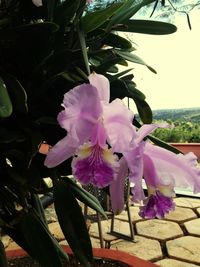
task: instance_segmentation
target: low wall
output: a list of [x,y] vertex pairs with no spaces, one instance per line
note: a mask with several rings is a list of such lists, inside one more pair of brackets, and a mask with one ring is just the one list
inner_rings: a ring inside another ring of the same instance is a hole
[[183,153],[186,154],[184,153],[193,152],[197,157],[199,161],[200,159],[200,143],[171,143],[169,144],[175,147],[175,148],[179,150]]

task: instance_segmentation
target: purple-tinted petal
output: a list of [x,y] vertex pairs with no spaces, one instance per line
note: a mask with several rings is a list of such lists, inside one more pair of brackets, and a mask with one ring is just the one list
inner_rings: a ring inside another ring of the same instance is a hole
[[144,178],[147,185],[147,187],[151,187],[156,188],[160,185],[159,177],[158,176],[155,167],[151,158],[150,155],[143,154],[144,171],[143,172]]
[[93,144],[97,144],[101,147],[104,148],[104,147],[106,143],[106,131],[102,122],[101,119],[100,119],[93,129],[93,132],[91,134],[91,143]]
[[77,143],[71,137],[67,135],[66,137],[59,141],[56,145],[52,147],[48,153],[44,163],[44,165],[50,168],[54,167],[58,165],[69,158],[73,156],[77,148]]
[[188,154],[184,155],[180,154],[175,154],[172,152],[157,146],[155,146],[149,143],[146,143],[144,153],[149,156],[152,160],[156,170],[158,176],[163,184],[169,184],[174,183],[175,186],[180,187],[193,187],[194,193],[200,192],[200,169],[197,162],[196,157],[192,152]]
[[58,115],[58,121],[61,126],[69,132],[73,137],[83,141],[84,142],[90,135],[102,112],[99,96],[96,88],[89,84],[84,84],[74,88],[64,95],[63,107],[66,109]]
[[73,173],[76,179],[80,181],[80,183],[85,184],[90,183],[100,188],[104,187],[108,185],[115,179],[118,169],[118,164],[116,156],[112,154],[111,150],[107,149],[108,148],[103,149],[97,145],[93,146],[89,143],[90,144],[83,145],[80,149],[77,156],[73,159],[72,163],[72,167]]
[[143,170],[143,156],[144,142],[142,143],[134,149],[127,153],[124,153],[124,156],[127,162],[130,172],[129,176],[130,182],[134,184],[134,186],[132,190],[133,196],[133,200],[134,202],[138,202],[144,199],[145,198],[142,186]]
[[109,187],[111,202],[112,211],[116,214],[119,214],[124,208],[124,194],[125,180],[128,174],[128,167],[126,162],[124,158],[122,157],[119,162],[120,166],[119,171],[115,180],[111,183]]
[[97,88],[100,99],[102,101],[106,103],[109,103],[110,95],[110,87],[109,80],[104,76],[99,74],[93,73],[91,74],[90,74],[88,78],[91,85],[92,85]]
[[175,206],[174,202],[173,202],[172,198],[167,197],[163,195],[158,191],[156,191],[155,194],[150,195],[144,202],[144,206],[140,207],[140,210],[139,215],[144,218],[153,218],[157,217],[158,218],[162,218],[164,217],[166,213],[168,213],[173,210],[174,210]]
[[108,138],[108,140],[107,140],[112,147],[115,152],[124,152],[130,150],[131,145],[133,141],[134,135],[136,136],[136,132],[134,127],[132,124],[133,116],[134,116],[132,112],[128,109],[120,99],[117,99],[113,101],[108,105],[104,105],[103,108],[103,123],[104,123]]
[[143,154],[144,170],[143,174],[148,190],[148,192],[153,193],[156,191],[154,190],[159,190],[164,196],[169,197],[175,196],[174,187],[174,181],[171,179],[163,179],[163,177],[161,176],[159,177],[156,169],[152,159],[148,156],[150,155]]
[[137,133],[137,143],[141,142],[144,138],[155,130],[155,129],[160,128],[165,128],[169,127],[169,124],[165,123],[160,123],[162,124],[146,124],[142,125],[141,129],[140,127]]

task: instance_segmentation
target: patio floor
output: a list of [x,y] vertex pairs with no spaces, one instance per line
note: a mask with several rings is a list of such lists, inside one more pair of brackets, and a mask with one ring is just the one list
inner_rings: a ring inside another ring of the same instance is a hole
[[[133,223],[135,235],[134,242],[129,241],[115,237],[109,234],[110,228],[110,221],[103,221],[102,224],[104,239],[106,243],[110,244],[110,248],[124,251],[155,263],[159,266],[164,267],[191,267],[200,266],[200,198],[184,197],[178,197],[175,199],[176,205],[176,210],[167,215],[165,219],[158,219],[144,220],[138,215],[139,207],[135,206],[131,206],[131,219]],[[115,231],[125,234],[130,236],[130,228],[128,222],[128,217],[126,212],[124,212],[116,217],[115,222]],[[90,233],[93,244],[93,246],[99,246],[98,231],[97,223],[92,223],[90,227]]]
[[[153,262],[159,266],[164,267],[191,267],[200,266],[200,198],[184,197],[178,197],[175,199],[176,205],[176,209],[163,219],[159,219],[143,220],[138,214],[139,206],[130,206],[131,214],[131,218],[135,235],[134,241],[126,240],[123,238],[114,236],[109,234],[110,230],[111,220],[102,220],[102,227],[104,242],[104,246],[127,252],[149,261]],[[114,230],[117,232],[130,236],[130,228],[128,222],[127,212],[124,212],[115,217]],[[59,242],[65,243],[64,238],[56,219],[53,209],[49,209],[48,212],[50,232],[52,232]],[[97,222],[88,221],[88,226],[93,246],[94,247],[100,247],[99,235]],[[9,237],[5,236],[4,235],[3,242],[7,250],[13,249],[17,246]]]

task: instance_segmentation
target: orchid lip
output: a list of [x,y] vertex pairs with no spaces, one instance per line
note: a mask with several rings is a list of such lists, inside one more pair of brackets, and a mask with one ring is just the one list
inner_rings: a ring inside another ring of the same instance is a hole
[[97,145],[93,145],[89,142],[80,147],[76,157],[73,158],[72,165],[73,173],[75,177],[80,183],[84,184],[88,184],[90,183],[100,188],[104,187],[110,184],[115,178],[118,166],[117,158],[113,154],[111,150],[106,147],[104,149],[96,144]]
[[159,190],[156,190],[154,194],[150,195],[145,201],[144,199],[144,204],[140,209],[139,215],[144,218],[150,218],[148,219],[157,218],[164,218],[165,214],[169,213],[169,212],[174,210],[175,206],[175,205],[172,198],[164,196]]

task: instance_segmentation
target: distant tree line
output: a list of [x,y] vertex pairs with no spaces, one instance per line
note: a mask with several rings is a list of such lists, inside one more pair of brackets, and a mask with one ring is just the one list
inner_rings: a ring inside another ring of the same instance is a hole
[[200,123],[200,108],[196,107],[198,108],[191,108],[173,109],[169,109],[157,110],[153,111],[153,114],[154,120],[162,120],[167,121],[165,120],[178,121],[193,122]]
[[166,142],[185,143],[185,142],[190,143],[200,143],[200,124],[195,122],[178,121],[174,121],[168,120],[167,121],[171,126],[171,128],[160,128],[156,130],[153,134],[156,137]]
[[192,108],[172,109],[154,110],[153,113],[154,122],[160,122],[158,123],[165,121],[172,127],[163,129],[159,128],[152,134],[156,137],[166,142],[189,143],[200,143],[200,108],[196,107],[198,108]]

